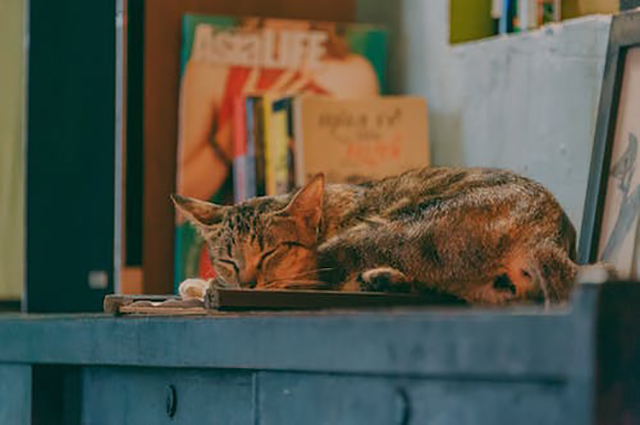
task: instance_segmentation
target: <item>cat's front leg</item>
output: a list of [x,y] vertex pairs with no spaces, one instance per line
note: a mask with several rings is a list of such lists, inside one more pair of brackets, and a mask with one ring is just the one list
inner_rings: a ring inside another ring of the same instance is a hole
[[198,299],[203,300],[206,298],[208,292],[211,292],[211,289],[216,288],[227,288],[234,287],[217,278],[207,280],[196,278],[190,278],[182,282],[179,287],[179,294],[182,300]]
[[359,289],[366,292],[382,292],[405,293],[412,292],[414,287],[413,280],[400,271],[390,267],[377,267],[362,272],[357,275],[356,279]]
[[183,301],[194,299],[198,299],[203,300],[205,296],[205,293],[209,283],[206,280],[194,278],[189,278],[180,283],[179,288],[179,295]]

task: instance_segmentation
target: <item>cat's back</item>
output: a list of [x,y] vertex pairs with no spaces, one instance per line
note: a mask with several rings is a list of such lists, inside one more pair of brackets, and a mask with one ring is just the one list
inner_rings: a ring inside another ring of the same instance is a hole
[[549,191],[539,184],[527,178],[506,170],[483,168],[427,167],[407,171],[398,175],[358,185],[329,185],[327,193],[326,212],[331,216],[349,222],[375,216],[389,216],[401,211],[414,211],[418,209],[433,209],[452,204],[468,207],[481,204],[485,206],[501,204],[508,202],[521,204],[534,203],[539,207],[546,206],[553,210],[560,211],[559,205]]
[[571,261],[575,254],[575,230],[551,192],[535,181],[506,170],[433,167],[408,171],[402,174],[359,186],[361,191],[342,223],[342,228],[332,233],[320,249],[324,263],[333,267],[337,264],[346,270],[345,275],[356,276],[358,272],[384,266],[399,271],[411,281],[424,283],[433,288],[453,293],[467,300],[496,302],[513,297],[540,296],[541,290],[546,300],[566,299],[576,267]]
[[450,204],[469,207],[476,205],[492,206],[508,202],[523,205],[529,203],[538,207],[545,206],[558,212],[562,210],[551,193],[537,182],[506,170],[482,168],[429,167],[411,170],[396,176],[390,177],[368,184],[366,195],[362,199],[362,209],[378,215],[388,215],[400,210],[422,208],[435,208]]
[[394,201],[407,197],[414,199],[422,197],[446,197],[455,195],[468,194],[478,190],[487,191],[495,190],[502,193],[505,189],[516,188],[525,194],[538,194],[548,192],[541,185],[527,178],[506,170],[486,168],[426,167],[428,168],[413,169],[399,175],[386,178],[369,184],[368,198],[380,201]]
[[523,228],[531,237],[539,240],[552,238],[572,252],[575,241],[575,230],[560,205],[548,189],[535,181],[507,170],[479,168],[428,167],[408,171],[398,175],[359,185],[329,185],[325,207],[325,238],[331,237],[362,223],[391,223],[413,221],[423,226],[432,226],[446,233],[456,230],[450,226],[465,226],[479,234],[494,232],[498,223],[510,233],[521,233]]
[[368,184],[359,209],[362,216],[379,217],[391,221],[417,218],[424,219],[434,219],[440,216],[460,216],[462,220],[471,220],[478,224],[480,232],[484,223],[490,223],[499,219],[510,221],[514,229],[526,225],[528,229],[541,231],[545,234],[560,233],[559,237],[574,238],[575,230],[561,207],[550,191],[540,184],[528,178],[506,170],[482,168],[428,167],[409,171]]

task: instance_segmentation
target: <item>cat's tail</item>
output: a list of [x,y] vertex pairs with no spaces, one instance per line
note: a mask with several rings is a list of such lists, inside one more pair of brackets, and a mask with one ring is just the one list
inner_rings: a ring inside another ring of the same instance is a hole
[[534,286],[540,290],[546,305],[551,304],[560,303],[568,301],[575,286],[575,282],[578,270],[578,266],[570,257],[566,250],[556,245],[544,245],[531,252],[530,265],[529,272],[533,281]]
[[611,264],[601,263],[590,265],[579,265],[573,261],[566,249],[553,244],[539,246],[535,249],[528,251],[527,258],[515,262],[515,267],[510,271],[509,276],[517,287],[519,282],[527,289],[531,298],[536,298],[547,305],[561,303],[568,301],[580,276],[593,270],[606,274],[605,280],[611,280],[617,276],[614,268]]

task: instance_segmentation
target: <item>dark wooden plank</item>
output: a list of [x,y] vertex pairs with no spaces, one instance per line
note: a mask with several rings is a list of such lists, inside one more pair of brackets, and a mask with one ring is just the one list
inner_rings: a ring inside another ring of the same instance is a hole
[[347,292],[312,290],[263,290],[231,288],[215,288],[210,291],[205,304],[195,300],[181,301],[179,297],[170,295],[118,295],[114,294],[105,296],[103,305],[105,314],[127,313],[173,315],[205,314],[203,307],[212,310],[227,311],[274,310],[312,310],[358,308],[376,308],[398,306],[442,305],[467,305],[462,300],[446,294],[433,293],[416,295],[362,292]]
[[307,310],[330,309],[374,308],[400,306],[449,305],[467,305],[462,300],[445,294],[434,293],[419,295],[366,292],[347,292],[312,290],[263,290],[217,288],[210,291],[207,307],[222,311],[265,310]]
[[247,425],[254,423],[253,404],[253,382],[252,373],[223,371],[144,369],[95,367],[83,370],[83,423],[95,425],[136,425],[147,424],[160,425],[164,424],[179,425],[206,424]]
[[0,299],[0,312],[19,312],[21,309],[21,300],[17,299]]
[[33,365],[32,382],[33,387],[32,394],[32,424],[37,425],[56,425],[60,424],[71,425],[81,425],[82,421],[80,409],[81,399],[81,376],[79,367],[59,365]]
[[31,425],[31,381],[32,377],[31,370],[32,368],[28,365],[0,365],[0,424],[23,425]]
[[125,115],[125,164],[124,168],[125,190],[124,232],[123,250],[125,267],[138,267],[142,266],[143,219],[143,176],[144,168],[143,145],[143,125],[144,113],[143,102],[144,18],[145,0],[126,0],[126,65],[125,82],[126,90]]
[[640,312],[638,308],[640,304],[640,293],[637,289],[637,283],[624,286],[616,290],[607,286],[603,287],[602,295],[599,301],[599,316],[597,332],[598,337],[595,360],[597,373],[595,394],[596,398],[596,424],[600,425],[617,424],[640,424]]
[[[46,0],[29,1],[28,91],[26,161],[26,290],[24,296],[24,307],[31,312],[75,312],[100,311],[104,295],[113,291],[114,264],[115,134],[116,7],[114,0],[91,2],[83,0],[70,0],[59,3]],[[105,272],[107,279],[105,288],[90,288],[88,280],[92,271]],[[65,278],[52,284],[52,276]]]

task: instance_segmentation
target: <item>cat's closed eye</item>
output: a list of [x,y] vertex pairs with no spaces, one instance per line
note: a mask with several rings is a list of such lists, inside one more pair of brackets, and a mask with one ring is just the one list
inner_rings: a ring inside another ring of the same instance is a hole
[[261,254],[258,264],[258,268],[261,269],[264,265],[267,260],[275,254],[278,250],[279,246],[277,246],[274,248],[266,251]]
[[239,273],[239,268],[235,261],[227,259],[219,259],[215,262],[216,266],[216,271],[222,275],[221,278],[228,282],[234,282]]
[[270,260],[281,257],[286,254],[293,249],[303,247],[297,242],[292,242],[284,241],[277,244],[274,248],[264,251],[261,255],[258,265],[259,270],[269,266],[268,264]]

